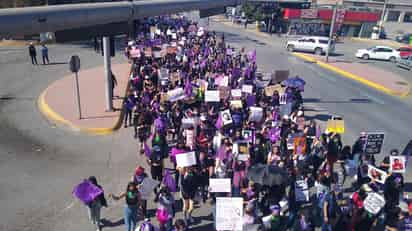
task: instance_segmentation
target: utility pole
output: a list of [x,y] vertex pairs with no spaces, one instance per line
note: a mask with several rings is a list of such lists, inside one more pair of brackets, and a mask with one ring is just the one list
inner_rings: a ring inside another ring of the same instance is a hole
[[388,0],[384,0],[383,10],[382,11],[380,20],[379,25],[378,35],[378,39],[380,38],[380,34],[381,34],[384,22],[384,20],[386,12],[387,4]]
[[109,36],[104,36],[103,39],[103,47],[104,63],[104,67],[105,73],[104,71],[105,79],[105,85],[106,107],[106,111],[113,111],[112,94],[112,85],[111,66],[110,46]]
[[326,53],[326,62],[330,61],[329,60],[329,53],[333,37],[334,29],[335,29],[336,19],[337,12],[338,6],[338,2],[337,0],[333,10],[333,13],[331,21],[329,37],[328,41],[328,45]]

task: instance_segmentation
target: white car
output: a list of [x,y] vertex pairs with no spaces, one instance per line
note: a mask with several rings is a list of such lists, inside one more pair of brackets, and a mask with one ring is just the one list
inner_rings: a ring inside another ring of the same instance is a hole
[[[329,38],[327,37],[321,37],[311,36],[309,37],[303,37],[297,40],[295,40],[287,41],[287,45],[286,47],[289,52],[298,51],[312,52],[318,55],[321,55],[327,52]],[[335,44],[332,39],[330,48],[328,53],[333,53],[335,49]]]
[[396,62],[397,59],[400,58],[400,52],[390,47],[382,46],[377,46],[366,49],[359,49],[356,54],[355,54],[357,58],[365,59],[366,60],[370,59],[385,60],[393,62]]

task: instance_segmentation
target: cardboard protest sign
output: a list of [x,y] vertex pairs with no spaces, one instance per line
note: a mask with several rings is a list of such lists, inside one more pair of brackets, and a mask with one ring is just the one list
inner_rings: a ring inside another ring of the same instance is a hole
[[309,188],[307,182],[304,180],[297,180],[295,183],[295,197],[297,202],[308,202],[309,200]]
[[231,95],[233,98],[237,98],[242,96],[242,92],[241,89],[232,89],[231,91]]
[[380,195],[376,193],[372,192],[369,192],[367,196],[363,203],[364,205],[365,210],[373,214],[377,214],[385,205],[385,198]]
[[284,94],[285,89],[283,88],[282,87],[280,84],[275,84],[277,85],[271,85],[267,86],[264,88],[264,92],[266,96],[273,96],[273,93],[276,91],[278,91],[279,95],[282,94]]
[[374,180],[379,183],[384,184],[387,177],[387,173],[386,172],[371,165],[368,165],[368,177],[372,180]]
[[253,85],[251,85],[243,84],[241,90],[241,91],[245,93],[252,94],[253,92]]
[[209,184],[210,192],[225,192],[230,193],[231,191],[231,179],[229,178],[210,178],[209,180]]
[[325,129],[329,132],[337,133],[342,134],[345,132],[345,127],[344,120],[328,120],[327,123],[327,129]]
[[177,154],[176,157],[176,162],[178,167],[187,167],[191,166],[196,165],[197,161],[196,160],[195,152],[188,152],[186,153]]
[[390,156],[390,171],[396,173],[405,173],[406,169],[406,160],[405,156]]
[[216,230],[243,231],[243,198],[239,197],[216,197]]
[[229,109],[225,110],[220,112],[220,117],[221,115],[223,125],[227,125],[232,124],[233,121],[232,120],[231,114]]
[[230,103],[231,107],[236,108],[242,108],[243,106],[242,101],[240,100],[231,100]]
[[381,132],[368,132],[367,134],[365,146],[365,151],[364,149],[365,154],[379,154],[381,151],[383,144],[385,134]]
[[288,70],[277,70],[279,71],[274,71],[276,72],[272,74],[272,78],[271,82],[274,84],[281,83],[283,81],[288,79],[289,77],[290,71]]
[[205,102],[220,102],[220,91],[216,90],[206,90],[205,93]]
[[263,116],[263,109],[260,107],[253,107],[253,106],[249,108],[250,110],[250,114],[249,119],[250,121],[259,122],[262,120]]
[[185,94],[183,88],[175,88],[177,89],[170,90],[167,92],[168,100],[172,102],[174,102],[185,98]]
[[160,182],[153,179],[149,177],[145,177],[143,181],[140,185],[139,187],[139,191],[143,200],[147,200],[151,199],[151,195],[153,194],[154,190],[160,183]]

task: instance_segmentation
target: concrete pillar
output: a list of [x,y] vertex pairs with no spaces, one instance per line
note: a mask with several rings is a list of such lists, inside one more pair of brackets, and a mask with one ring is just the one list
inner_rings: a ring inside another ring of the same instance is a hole
[[405,11],[401,11],[398,19],[398,22],[403,23],[404,21],[405,16],[406,12]]
[[103,37],[103,45],[104,61],[104,65],[105,73],[104,71],[105,79],[105,86],[106,106],[106,111],[113,111],[113,107],[112,98],[113,98],[112,91],[112,86],[111,67],[110,47],[110,41],[108,36],[104,36],[106,37]]

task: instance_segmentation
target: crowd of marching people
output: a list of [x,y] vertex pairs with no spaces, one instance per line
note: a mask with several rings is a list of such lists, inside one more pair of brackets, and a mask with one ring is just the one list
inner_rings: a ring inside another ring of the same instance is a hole
[[[138,230],[189,230],[196,220],[192,213],[197,204],[209,203],[214,221],[213,230],[218,230],[216,198],[223,197],[242,198],[243,204],[242,225],[232,230],[292,230],[309,231],[318,228],[322,230],[362,231],[371,230],[412,230],[412,203],[409,207],[403,195],[404,183],[403,174],[392,170],[407,167],[401,164],[391,166],[393,157],[400,156],[398,150],[394,150],[380,163],[364,150],[367,134],[362,133],[354,145],[344,145],[338,132],[322,130],[314,120],[306,121],[302,95],[305,83],[302,79],[295,77],[276,82],[276,78],[265,79],[259,74],[256,61],[256,51],[230,47],[226,42],[223,34],[219,35],[181,17],[159,17],[148,21],[141,25],[137,39],[129,42],[125,52],[133,66],[130,75],[130,88],[124,104],[124,127],[133,127],[140,154],[145,156],[147,164],[139,164],[124,192],[109,196],[115,200],[125,199],[124,219],[127,231]],[[147,203],[152,197],[143,196],[142,186],[147,179],[157,182],[152,191],[157,207],[156,214],[148,214]],[[211,190],[210,179],[229,179],[231,183],[228,191]],[[88,204],[91,212],[96,215],[96,202],[98,206],[107,205],[103,195]],[[181,200],[182,204],[183,219],[174,219]],[[99,216],[93,215],[94,222],[99,229]],[[149,218],[155,216],[157,223]],[[182,154],[186,158],[183,165]],[[193,152],[194,160],[189,159]],[[141,217],[140,225],[136,218]],[[95,177],[92,182],[97,185]]]

